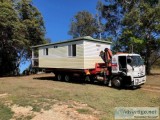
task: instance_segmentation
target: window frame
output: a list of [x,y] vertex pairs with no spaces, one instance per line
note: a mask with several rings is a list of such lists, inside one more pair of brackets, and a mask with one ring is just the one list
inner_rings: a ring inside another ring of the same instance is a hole
[[68,57],[76,57],[77,55],[77,49],[76,44],[71,44],[69,45],[68,46]]
[[48,48],[44,48],[43,51],[43,55],[48,56],[49,54],[49,49]]

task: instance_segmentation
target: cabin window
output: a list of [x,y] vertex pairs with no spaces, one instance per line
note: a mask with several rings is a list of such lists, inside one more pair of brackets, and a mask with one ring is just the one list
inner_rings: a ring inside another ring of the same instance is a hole
[[58,48],[58,46],[54,46],[54,48]]
[[76,44],[71,44],[73,45],[68,45],[68,56],[76,56]]
[[48,55],[48,48],[44,48],[46,49],[43,49],[43,55]]

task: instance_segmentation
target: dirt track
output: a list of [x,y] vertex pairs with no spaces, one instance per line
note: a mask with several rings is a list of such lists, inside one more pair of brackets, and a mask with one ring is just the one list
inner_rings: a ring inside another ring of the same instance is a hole
[[143,85],[141,89],[144,90],[150,91],[153,92],[160,92],[160,87],[158,86],[148,85],[144,85],[144,87]]
[[141,89],[144,90],[145,90],[153,92],[160,92],[160,74],[158,73],[154,74],[153,74],[149,76],[147,76],[147,82],[143,85]]

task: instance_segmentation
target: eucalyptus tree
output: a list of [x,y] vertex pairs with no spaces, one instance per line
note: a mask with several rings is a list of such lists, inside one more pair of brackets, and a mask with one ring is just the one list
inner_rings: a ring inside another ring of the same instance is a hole
[[112,1],[108,0],[107,1],[106,5],[104,5],[102,13],[103,13],[103,17],[106,18],[106,28],[107,32],[115,38],[115,44],[114,49],[124,51],[132,51],[138,53],[139,53],[144,57],[147,68],[146,69],[147,74],[150,74],[151,67],[160,57],[160,8],[160,4],[158,0],[110,0]]
[[8,0],[1,0],[0,3],[0,66],[1,70],[0,71],[0,75],[3,75],[14,74],[14,70],[16,70],[17,62],[16,64],[18,54],[17,51],[18,51],[20,46],[23,45],[24,45],[25,41],[24,39],[20,39],[20,38],[24,38],[24,35],[22,31],[25,29],[23,24],[20,21],[16,12],[13,7],[12,1]]
[[94,37],[95,35],[98,31],[97,24],[96,20],[92,14],[87,11],[81,11],[77,13],[72,20],[71,25],[69,32],[70,35],[74,37],[72,38],[86,36],[90,36]]
[[19,72],[19,67],[20,63],[30,58],[31,54],[31,46],[39,44],[46,43],[45,37],[45,29],[42,15],[41,14],[38,10],[33,4],[31,0],[0,0],[0,66],[1,70],[0,71],[0,75],[2,75],[15,74]]

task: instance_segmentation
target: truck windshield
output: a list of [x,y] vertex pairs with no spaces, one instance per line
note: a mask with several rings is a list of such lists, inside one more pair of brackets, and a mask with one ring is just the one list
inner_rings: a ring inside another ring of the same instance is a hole
[[132,60],[131,64],[133,65],[131,66],[139,66],[144,65],[144,63],[141,57],[139,56],[131,56]]

